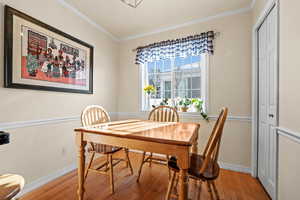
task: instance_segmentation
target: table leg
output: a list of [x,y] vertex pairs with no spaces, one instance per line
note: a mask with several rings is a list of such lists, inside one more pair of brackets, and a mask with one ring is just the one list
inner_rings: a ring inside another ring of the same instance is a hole
[[197,154],[198,152],[198,133],[197,136],[192,146],[191,153]]
[[179,200],[187,200],[188,198],[188,171],[190,163],[190,147],[186,147],[186,149],[182,150],[181,154],[178,154],[177,157],[177,162],[180,169],[179,174],[179,195]]
[[83,133],[81,132],[77,132],[76,136],[76,140],[78,151],[78,186],[78,190],[77,192],[78,196],[78,200],[83,200],[84,190],[84,183],[85,159],[85,149],[84,149],[86,144],[83,140]]
[[179,200],[187,200],[188,198],[188,178],[187,169],[180,169],[179,176]]

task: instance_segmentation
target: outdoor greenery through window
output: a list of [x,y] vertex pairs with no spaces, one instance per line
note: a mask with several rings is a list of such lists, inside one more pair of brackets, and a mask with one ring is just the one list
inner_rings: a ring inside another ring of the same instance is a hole
[[198,55],[200,56],[177,57],[173,59],[166,59],[145,63],[142,68],[142,75],[143,89],[146,86],[153,86],[155,89],[148,94],[143,93],[143,110],[149,110],[153,107],[161,105],[170,105],[178,108],[187,107],[185,111],[192,112],[200,112],[199,107],[195,106],[200,102],[203,109],[205,104],[206,72],[206,55]]

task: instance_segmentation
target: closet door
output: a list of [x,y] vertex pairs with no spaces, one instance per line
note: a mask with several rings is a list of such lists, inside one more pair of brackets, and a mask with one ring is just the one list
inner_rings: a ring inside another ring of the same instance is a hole
[[259,68],[258,72],[259,82],[259,103],[258,138],[258,176],[261,182],[271,197],[274,199],[276,192],[276,137],[277,115],[277,82],[278,84],[277,73],[277,18],[276,9],[272,9],[271,11],[261,26],[258,31],[258,62]]

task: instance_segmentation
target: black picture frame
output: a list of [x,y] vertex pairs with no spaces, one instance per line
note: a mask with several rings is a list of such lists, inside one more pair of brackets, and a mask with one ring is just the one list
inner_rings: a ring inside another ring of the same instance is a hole
[[[34,18],[11,7],[5,4],[4,21],[5,19],[4,30],[4,87],[10,88],[41,90],[60,92],[79,93],[86,94],[93,94],[93,64],[94,50],[93,46],[68,34],[53,27]],[[14,51],[13,46],[13,41],[14,43],[13,36],[13,16],[17,16],[23,19],[41,27],[70,40],[88,48],[89,50],[89,82],[88,80],[89,85],[87,90],[83,89],[62,88],[50,86],[40,85],[22,84],[13,82],[13,51]]]

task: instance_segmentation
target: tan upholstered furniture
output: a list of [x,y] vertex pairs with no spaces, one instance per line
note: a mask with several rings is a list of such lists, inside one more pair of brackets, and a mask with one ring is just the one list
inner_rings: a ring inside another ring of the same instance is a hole
[[[131,175],[133,172],[132,168],[128,154],[128,149],[123,148],[109,145],[105,145],[100,143],[89,142],[88,151],[90,155],[90,159],[88,163],[88,166],[85,173],[84,179],[86,179],[88,174],[90,171],[102,174],[109,175],[111,188],[111,193],[114,193],[114,184],[113,171],[113,167],[118,164],[122,161],[126,161],[126,166],[130,168]],[[100,106],[96,105],[92,105],[85,108],[81,116],[81,122],[84,127],[89,127],[95,125],[100,125],[106,122],[110,122],[110,118],[107,112]],[[96,167],[92,166],[95,154],[103,154],[107,156],[107,161],[104,163]],[[126,159],[117,158],[113,158],[113,154],[123,149],[125,152]]]
[[[227,108],[223,108],[215,125],[202,155],[200,155],[193,153],[190,156],[190,167],[188,170],[189,178],[195,179],[197,181],[206,182],[211,199],[214,199],[215,194],[216,199],[220,199],[217,189],[214,182],[219,176],[220,168],[217,162],[218,160],[219,151],[223,129],[227,116],[228,110]],[[171,170],[171,177],[168,188],[165,200],[170,200],[171,192],[175,184],[177,187],[176,178],[179,171],[179,168],[177,164],[177,158],[173,157],[169,159],[168,165]]]
[[[154,108],[150,113],[148,119],[148,120],[160,122],[178,122],[179,120],[179,116],[175,108],[168,106],[161,106]],[[148,162],[150,167],[152,163],[167,165],[168,159],[169,159],[169,155],[165,155],[165,159],[157,157],[154,157],[152,152],[149,152],[150,156],[146,156],[146,152],[143,152],[143,154],[141,162],[138,173],[137,182],[139,182],[140,177],[144,164]],[[169,174],[170,176],[170,172],[169,170]]]
[[10,200],[14,198],[22,189],[24,186],[24,184],[25,182],[23,177],[18,175],[10,174],[2,174],[4,175],[0,175],[0,200]]

